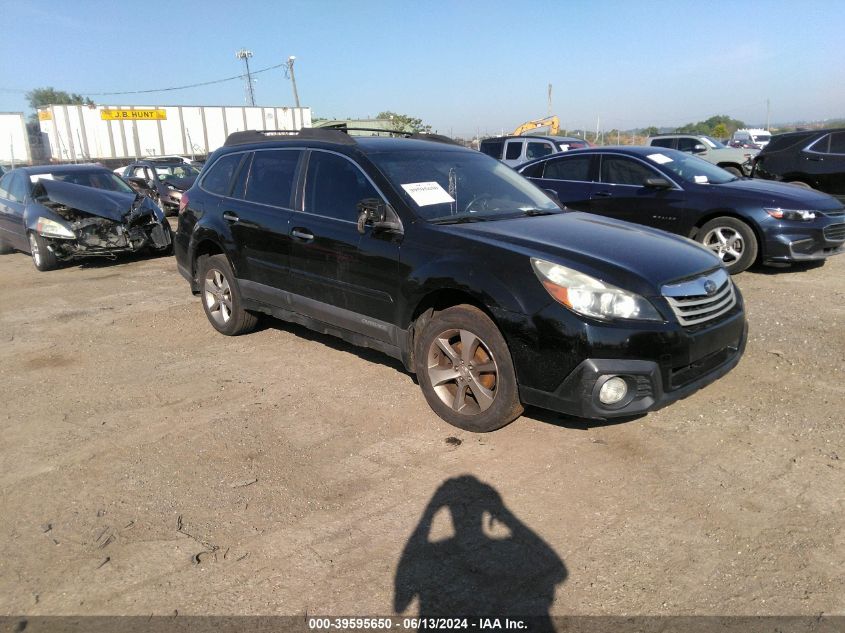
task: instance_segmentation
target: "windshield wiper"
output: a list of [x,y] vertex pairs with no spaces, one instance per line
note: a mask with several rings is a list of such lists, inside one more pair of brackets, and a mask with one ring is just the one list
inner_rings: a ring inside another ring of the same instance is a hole
[[562,212],[560,209],[554,210],[534,208],[535,209],[526,209],[521,211],[522,215],[530,217],[550,215],[558,214]]
[[446,218],[438,220],[432,220],[431,223],[441,225],[456,224],[487,221],[495,218],[475,216],[465,216],[457,218]]

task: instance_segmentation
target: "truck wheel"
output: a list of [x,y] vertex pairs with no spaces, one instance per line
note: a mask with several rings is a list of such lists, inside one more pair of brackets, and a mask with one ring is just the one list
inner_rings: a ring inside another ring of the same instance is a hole
[[722,168],[726,171],[739,178],[742,178],[744,174],[742,172],[739,168],[731,166],[726,166]]
[[204,311],[211,325],[222,334],[233,336],[245,333],[254,329],[257,323],[257,316],[243,309],[241,296],[235,275],[228,260],[225,255],[203,256],[198,265],[201,296]]
[[745,270],[756,260],[758,251],[758,243],[754,232],[749,225],[742,221],[732,217],[720,217],[707,222],[698,232],[696,237],[699,242],[710,249],[720,258],[730,274],[736,274]]
[[40,271],[48,271],[53,270],[58,267],[58,260],[53,252],[48,249],[47,241],[34,232],[30,231],[28,236],[30,247],[30,252],[35,267]]
[[524,411],[519,399],[516,377],[508,347],[498,328],[484,312],[470,305],[459,305],[436,313],[416,339],[415,348],[415,368],[418,380],[426,400],[435,413],[451,425],[472,432],[489,432],[503,427],[518,417]]

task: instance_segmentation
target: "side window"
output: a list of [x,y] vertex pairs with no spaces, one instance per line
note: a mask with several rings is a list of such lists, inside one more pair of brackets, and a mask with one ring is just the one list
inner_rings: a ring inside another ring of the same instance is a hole
[[584,156],[564,157],[549,161],[546,165],[543,178],[550,179],[587,182],[590,181],[589,175],[592,156],[586,155]]
[[669,138],[658,138],[652,140],[651,145],[654,146],[668,148],[672,148],[673,144],[673,139]]
[[309,158],[306,179],[305,202],[305,212],[317,215],[356,222],[358,212],[356,204],[365,198],[381,198],[373,186],[360,170],[350,161],[340,156],[326,152],[312,151]]
[[497,159],[501,158],[504,142],[500,140],[501,141],[482,141],[480,147],[480,151],[492,157]]
[[505,159],[510,160],[515,160],[519,158],[522,151],[522,146],[523,144],[520,140],[515,142],[508,142],[506,146],[506,154]]
[[834,154],[845,154],[845,132],[835,132],[830,135],[829,153]]
[[602,157],[601,166],[601,181],[605,183],[623,185],[643,186],[645,179],[658,176],[653,170],[639,162],[626,157],[606,155]]
[[828,134],[823,136],[809,147],[809,151],[820,153],[828,153],[828,149],[830,141],[830,135]]
[[212,193],[220,195],[228,195],[232,177],[242,157],[243,156],[239,153],[225,155],[217,160],[211,168],[204,176],[201,184],[204,189]]
[[9,191],[11,199],[23,203],[29,191],[28,180],[21,173],[11,173],[12,178]]
[[255,152],[253,158],[244,198],[253,202],[287,208],[292,208],[291,198],[294,186],[294,179],[298,162],[301,154],[301,150],[271,150]]
[[527,178],[543,178],[543,170],[546,163],[540,162],[520,170],[521,175]]
[[11,171],[3,176],[0,180],[0,198],[11,199],[11,195],[9,191],[11,183],[12,173]]
[[230,195],[232,198],[243,199],[245,195],[246,187],[253,153],[245,154],[243,160],[237,170],[237,174]]
[[132,169],[130,176],[133,177],[148,179],[148,177],[145,172],[145,168],[142,166],[137,166]]
[[526,159],[532,159],[541,157],[552,153],[553,149],[550,144],[542,142],[530,142],[527,144],[526,155]]
[[693,152],[694,146],[701,143],[698,139],[690,138],[679,138],[677,148],[679,151],[688,152]]

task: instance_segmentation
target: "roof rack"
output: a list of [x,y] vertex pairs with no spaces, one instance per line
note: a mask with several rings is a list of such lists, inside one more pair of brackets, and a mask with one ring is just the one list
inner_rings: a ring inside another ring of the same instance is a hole
[[417,133],[371,128],[356,128],[303,128],[297,131],[289,130],[246,130],[229,134],[224,144],[226,146],[267,142],[277,142],[283,140],[296,140],[307,139],[347,145],[356,145],[355,137],[348,134],[349,131],[364,131],[384,133],[399,137],[458,145],[462,144],[442,135]]

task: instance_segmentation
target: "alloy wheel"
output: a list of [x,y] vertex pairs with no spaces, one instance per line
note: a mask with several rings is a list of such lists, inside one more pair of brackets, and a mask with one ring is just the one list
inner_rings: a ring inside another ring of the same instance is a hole
[[29,241],[31,252],[32,257],[37,268],[41,266],[41,257],[40,252],[37,241],[33,233],[29,233]]
[[475,334],[465,329],[450,329],[437,336],[429,348],[427,362],[428,377],[435,392],[442,402],[456,412],[468,415],[481,413],[491,406],[496,396],[496,388],[498,381],[498,366],[489,348],[482,339]]
[[745,244],[742,235],[734,229],[729,227],[716,227],[708,232],[704,237],[703,244],[715,253],[724,263],[729,264],[739,260],[742,256],[745,250]]
[[232,313],[232,296],[231,289],[227,280],[221,271],[214,269],[210,269],[206,274],[204,286],[204,299],[210,316],[220,325],[225,325],[231,319]]

